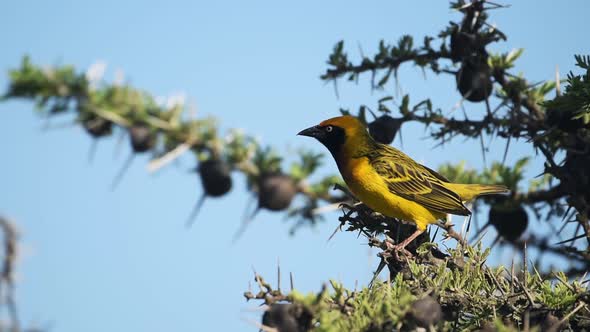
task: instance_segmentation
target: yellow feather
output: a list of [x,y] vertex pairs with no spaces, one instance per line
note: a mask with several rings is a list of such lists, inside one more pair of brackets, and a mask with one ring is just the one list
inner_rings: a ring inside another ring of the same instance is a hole
[[361,201],[373,210],[387,216],[416,223],[418,228],[422,230],[426,229],[427,225],[435,222],[440,219],[445,217],[445,214],[427,209],[417,203],[393,194],[389,191],[383,177],[379,175],[369,163],[367,158],[358,158],[354,159],[350,159],[349,164],[342,168],[341,173],[351,192]]

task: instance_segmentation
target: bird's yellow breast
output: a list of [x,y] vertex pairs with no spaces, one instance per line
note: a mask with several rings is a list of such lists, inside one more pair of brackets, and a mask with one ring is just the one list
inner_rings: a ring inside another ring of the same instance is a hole
[[375,211],[387,216],[413,222],[417,224],[418,229],[423,230],[430,224],[434,223],[438,220],[446,216],[442,213],[430,210],[414,202],[391,193],[384,180],[373,168],[366,157],[360,158],[346,158],[342,165],[339,165],[340,171],[347,185],[353,194],[362,202]]

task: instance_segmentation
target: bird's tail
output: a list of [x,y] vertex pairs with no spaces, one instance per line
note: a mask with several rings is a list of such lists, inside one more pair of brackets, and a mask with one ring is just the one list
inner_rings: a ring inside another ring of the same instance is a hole
[[448,188],[455,192],[460,196],[463,201],[471,201],[477,197],[485,195],[502,194],[506,194],[511,191],[505,186],[501,185],[494,185],[472,184],[464,184],[448,183]]

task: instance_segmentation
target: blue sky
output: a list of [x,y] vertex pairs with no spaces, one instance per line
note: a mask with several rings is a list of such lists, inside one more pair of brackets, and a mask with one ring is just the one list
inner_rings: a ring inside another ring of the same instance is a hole
[[[262,212],[238,243],[231,245],[231,236],[237,228],[246,202],[243,177],[236,175],[232,195],[207,202],[194,228],[187,231],[182,224],[201,191],[197,178],[187,172],[190,163],[169,167],[152,176],[145,171],[147,156],[138,157],[115,193],[109,190],[109,184],[129,153],[127,143],[115,158],[116,139],[101,140],[93,163],[86,161],[91,141],[79,127],[42,132],[42,121],[29,103],[12,101],[0,104],[0,152],[3,158],[0,176],[0,213],[16,221],[21,231],[22,252],[18,269],[18,301],[24,325],[51,326],[53,331],[138,331],[257,330],[245,320],[257,320],[260,314],[255,303],[246,303],[241,295],[252,278],[252,267],[273,281],[278,259],[284,273],[293,272],[297,289],[316,292],[331,277],[351,286],[366,284],[378,261],[355,235],[342,233],[325,243],[336,224],[336,215],[330,215],[317,228],[301,230],[293,238],[287,234],[291,223],[281,215]],[[360,104],[374,105],[379,97],[394,92],[391,85],[388,91],[371,93],[366,78],[357,85],[341,82],[339,99],[319,78],[334,43],[343,38],[351,55],[358,55],[358,44],[369,55],[381,39],[394,41],[407,32],[420,39],[426,34],[434,34],[449,21],[459,19],[445,1],[376,1],[372,2],[308,1],[281,3],[274,1],[231,2],[149,1],[106,1],[13,2],[0,4],[0,38],[4,44],[0,53],[0,89],[7,85],[6,71],[18,65],[23,54],[30,54],[37,64],[73,64],[84,70],[98,59],[108,64],[107,79],[120,69],[131,84],[161,96],[184,92],[197,107],[197,116],[219,116],[223,128],[242,128],[285,151],[303,146],[323,151],[314,141],[294,136],[301,129],[336,114],[340,107],[356,109]],[[510,9],[493,11],[491,20],[507,33],[510,39],[494,48],[498,51],[526,48],[517,68],[533,81],[552,79],[557,64],[563,74],[573,68],[573,54],[590,54],[590,47],[583,37],[590,5],[586,0],[572,1],[560,7],[553,1],[516,1]],[[443,162],[465,160],[473,167],[483,167],[478,142],[456,142],[436,151],[420,126],[404,128],[404,151],[434,168]],[[426,80],[416,68],[405,67],[400,72],[401,89],[416,101],[428,96],[441,109],[449,111],[459,98],[451,78],[428,75]],[[530,153],[526,146],[515,144],[509,157],[510,162]],[[507,263],[511,256],[506,250],[495,250],[493,262]],[[492,143],[490,159],[499,158],[503,144]],[[481,107],[467,103],[467,111],[475,117],[482,112]],[[325,174],[337,171],[330,160],[321,171]],[[541,172],[541,162],[535,161],[529,177]]]

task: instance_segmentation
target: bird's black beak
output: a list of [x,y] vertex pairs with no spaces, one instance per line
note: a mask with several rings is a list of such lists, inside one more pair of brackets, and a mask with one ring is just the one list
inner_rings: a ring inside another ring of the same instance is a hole
[[318,139],[322,137],[324,133],[320,126],[314,126],[300,131],[297,135],[313,137],[314,138],[318,138]]

